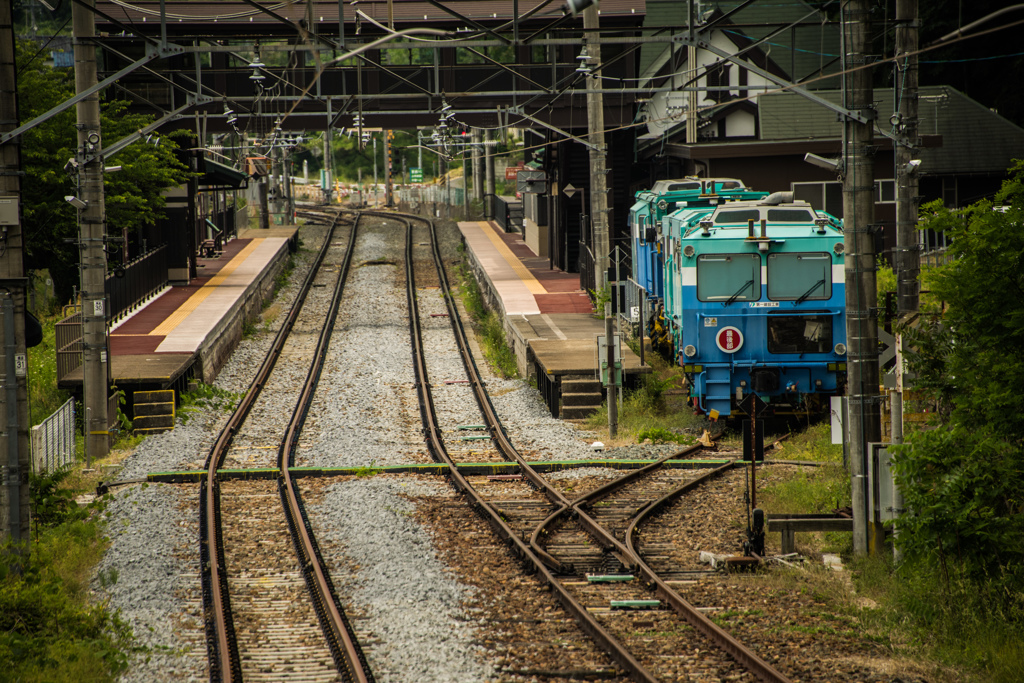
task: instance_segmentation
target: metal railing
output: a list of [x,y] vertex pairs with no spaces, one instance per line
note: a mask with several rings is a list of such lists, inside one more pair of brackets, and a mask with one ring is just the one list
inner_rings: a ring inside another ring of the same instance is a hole
[[109,309],[108,321],[114,322],[133,310],[148,298],[162,289],[168,283],[167,250],[165,245],[161,245],[134,259],[124,266],[120,276],[116,274],[107,274],[105,286]]
[[31,436],[32,470],[34,474],[51,473],[74,463],[76,452],[75,427],[75,399],[70,399],[40,424],[31,428]]
[[522,201],[503,196],[491,195],[493,210],[493,218],[505,232],[523,232],[523,208]]
[[63,319],[55,323],[55,340],[57,371],[57,381],[59,382],[76,369],[82,365],[83,341],[82,316],[81,311],[77,310]]
[[649,307],[647,294],[643,287],[631,278],[627,278],[621,285],[621,304],[618,309],[618,316],[620,320],[620,329],[627,329],[642,336],[646,317],[649,313]]
[[580,286],[584,291],[591,292],[596,290],[596,283],[595,260],[592,252],[590,248],[585,242],[581,241],[579,245],[578,265]]

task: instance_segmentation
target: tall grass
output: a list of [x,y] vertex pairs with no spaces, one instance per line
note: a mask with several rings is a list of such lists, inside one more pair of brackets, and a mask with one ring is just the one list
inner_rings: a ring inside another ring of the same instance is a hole
[[479,335],[485,358],[496,372],[506,378],[518,378],[518,367],[515,353],[507,342],[501,318],[496,312],[488,310],[476,280],[469,268],[463,263],[454,268],[458,286],[458,293],[467,312],[470,316]]
[[787,514],[814,513],[829,513],[838,507],[845,507],[851,502],[850,478],[843,465],[842,447],[831,443],[830,424],[818,423],[780,443],[777,449],[771,452],[769,459],[782,459],[818,463],[818,467],[803,467],[791,474],[776,477],[758,493],[759,499],[772,513]]
[[935,680],[962,681],[968,683],[1013,683],[1024,680],[1024,594],[1006,592],[1006,581],[999,576],[989,580],[971,580],[953,567],[947,576],[938,565],[930,564],[894,566],[890,557],[876,555],[855,561],[858,591],[874,600],[878,607],[863,614],[861,618],[865,625],[886,638],[898,652],[905,652],[934,661],[938,672]]
[[62,405],[71,395],[57,386],[55,336],[55,323],[60,319],[58,314],[39,319],[43,329],[43,341],[35,347],[27,349],[29,367],[28,388],[30,419],[31,426],[37,425]]
[[3,548],[0,554],[0,669],[3,680],[43,683],[56,682],[77,683],[113,681],[126,668],[127,656],[133,646],[130,628],[100,604],[94,604],[89,589],[89,578],[106,548],[99,512],[103,502],[93,503],[89,509],[78,508],[65,487],[67,471],[36,479],[32,489],[33,509],[37,516],[31,547],[22,555]]
[[[620,436],[640,442],[648,439],[655,443],[671,443],[692,444],[704,426],[703,419],[695,415],[685,405],[667,400],[666,391],[681,385],[681,369],[671,366],[659,357],[648,354],[647,359],[653,366],[653,373],[641,375],[637,388],[625,391],[618,415],[618,424]],[[608,423],[608,407],[607,402],[585,422],[588,428],[598,430],[606,428]]]

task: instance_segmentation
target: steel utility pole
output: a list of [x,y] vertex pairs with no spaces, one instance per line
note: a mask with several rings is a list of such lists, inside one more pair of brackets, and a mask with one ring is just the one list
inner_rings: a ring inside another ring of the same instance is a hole
[[881,539],[876,537],[879,525],[869,524],[867,512],[868,443],[880,441],[879,384],[875,255],[873,239],[874,217],[874,163],[873,129],[875,117],[871,69],[863,68],[869,61],[870,3],[866,0],[849,0],[843,8],[844,70],[856,69],[844,77],[844,106],[863,115],[868,120],[864,124],[847,117],[844,127],[844,184],[843,189],[846,304],[847,310],[849,427],[852,498],[854,514],[854,552],[864,554]]
[[[0,460],[3,470],[3,485],[0,489],[0,534],[12,541],[29,541],[30,535],[28,474],[30,470],[29,419],[27,392],[27,367],[25,317],[25,280],[23,266],[23,236],[20,211],[20,137],[0,146],[0,270],[0,303],[3,313],[3,365],[0,369],[3,379],[3,389],[0,393],[0,443],[2,447]],[[0,133],[18,128],[18,111],[16,95],[15,38],[13,23],[13,0],[0,0]]]
[[[604,128],[604,109],[601,79],[595,69],[592,78],[590,74],[584,76],[590,81],[587,85],[588,140],[596,149],[591,148],[589,155],[591,168],[590,184],[591,209],[596,282],[596,289],[603,289],[607,281],[610,245],[609,234],[609,219],[607,189],[606,151]],[[601,67],[601,50],[599,37],[595,31],[593,39],[586,41],[588,52],[596,68]],[[590,6],[584,12],[584,29],[598,29],[600,25],[597,6]]]
[[[105,291],[107,264],[105,245],[105,216],[99,94],[95,93],[77,103],[78,143],[77,156],[79,185],[76,196],[85,206],[78,211],[80,230],[80,260],[83,332],[83,389],[87,466],[91,466],[92,461],[106,456],[109,450],[108,415],[108,387]],[[80,93],[97,84],[94,8],[96,0],[88,0],[83,4],[75,3],[72,8],[76,92]]]

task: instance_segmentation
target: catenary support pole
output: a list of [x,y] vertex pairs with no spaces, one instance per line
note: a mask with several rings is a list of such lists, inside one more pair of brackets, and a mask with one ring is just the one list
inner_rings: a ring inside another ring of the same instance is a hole
[[[107,455],[110,444],[108,429],[108,405],[105,282],[107,263],[104,241],[105,237],[105,216],[99,94],[95,93],[77,103],[78,148],[77,152],[79,185],[74,194],[86,205],[78,211],[79,226],[83,335],[83,394],[86,418],[85,433],[87,467],[91,467],[92,462]],[[97,83],[94,7],[95,0],[72,5],[76,92],[83,92]]]
[[[846,298],[847,316],[849,424],[852,498],[854,518],[854,552],[863,555],[879,543],[878,525],[867,522],[867,484],[869,443],[880,441],[879,383],[874,236],[874,169],[873,120],[863,124],[847,118],[844,125],[844,201]],[[870,3],[866,0],[850,0],[843,5],[844,70],[865,65],[868,59],[870,28]],[[845,75],[844,105],[871,118],[874,113],[871,69],[859,68]]]
[[472,149],[472,155],[471,160],[472,164],[473,186],[473,199],[478,202],[482,201],[484,192],[483,188],[484,184],[485,175],[483,167],[482,135],[481,130],[475,129],[471,133]]
[[495,162],[493,150],[489,143],[492,141],[492,132],[488,129],[484,129],[485,184],[484,199],[485,203],[484,216],[494,217],[493,205],[494,207],[494,197],[496,189],[495,178]]
[[[0,534],[7,539],[28,541],[30,537],[29,499],[28,475],[31,467],[26,366],[18,361],[27,359],[25,328],[26,284],[23,266],[24,247],[21,213],[20,138],[16,138],[0,146],[0,209],[5,217],[0,226],[0,278],[3,284],[5,340],[5,356],[9,357],[4,373],[4,390],[0,395],[3,405],[0,409],[0,443],[7,456],[3,471],[4,485],[0,494]],[[15,37],[13,17],[13,0],[0,0],[0,133],[5,133],[18,127],[17,77],[15,67]]]
[[917,312],[920,287],[919,280],[920,263],[919,236],[917,229],[919,179],[918,170],[919,137],[918,115],[919,95],[918,80],[918,0],[896,0],[896,65],[894,87],[899,109],[896,123],[897,133],[905,137],[906,143],[897,145],[895,152],[895,167],[897,183],[897,223],[895,264],[897,277],[897,301],[899,317],[903,318]]
[[[591,169],[590,176],[591,218],[597,290],[603,289],[607,281],[610,248],[605,135],[604,130],[604,101],[602,89],[602,82],[596,69],[601,66],[601,49],[599,36],[596,32],[588,33],[587,48],[595,69],[592,75],[585,76],[587,82],[588,140],[596,149],[591,149],[589,155]],[[590,30],[599,28],[598,8],[592,5],[584,11],[584,28]]]

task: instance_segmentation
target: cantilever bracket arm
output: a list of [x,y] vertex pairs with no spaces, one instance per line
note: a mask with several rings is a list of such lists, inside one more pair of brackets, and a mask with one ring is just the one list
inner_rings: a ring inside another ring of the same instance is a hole
[[100,156],[106,160],[120,152],[144,136],[155,131],[166,122],[180,118],[185,111],[199,104],[205,104],[213,101],[213,98],[204,96],[199,98],[191,96],[185,104],[167,113],[155,121],[102,150]]
[[568,138],[578,142],[593,150],[603,154],[604,150],[588,141],[568,133],[551,124],[525,113],[522,106],[510,107],[510,113],[531,121]]
[[114,83],[126,75],[154,60],[182,53],[182,48],[170,44],[165,49],[159,49],[147,44],[147,55],[122,69],[110,76],[23,125],[0,136],[0,145],[6,143],[66,110],[84,99]]
[[476,29],[487,33],[506,44],[511,44],[510,40],[491,29],[467,17],[435,0],[426,0],[429,4],[462,21]]

